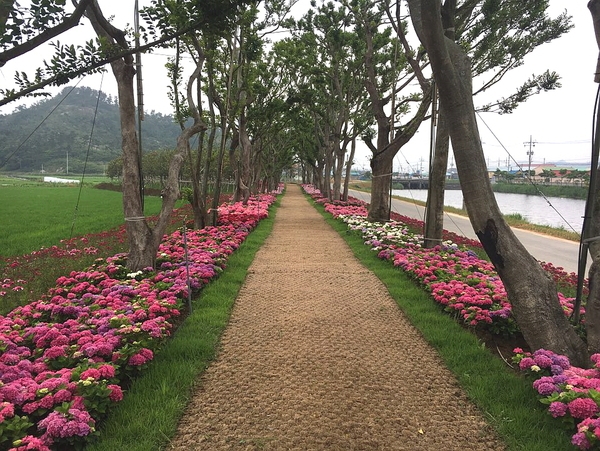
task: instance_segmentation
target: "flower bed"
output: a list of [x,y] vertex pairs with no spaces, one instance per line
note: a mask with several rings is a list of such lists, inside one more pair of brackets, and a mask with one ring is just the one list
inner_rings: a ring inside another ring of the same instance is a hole
[[96,425],[112,405],[122,399],[124,385],[150,362],[162,340],[171,334],[174,319],[179,316],[182,302],[188,296],[188,282],[192,291],[198,291],[225,268],[228,256],[237,248],[259,221],[267,216],[269,207],[275,200],[274,195],[262,195],[245,205],[239,204],[219,206],[219,226],[187,232],[188,262],[185,261],[184,235],[179,230],[165,238],[159,249],[156,270],[149,268],[133,273],[127,271],[125,253],[99,260],[88,271],[74,272],[57,280],[56,286],[42,299],[15,309],[5,316],[0,316],[0,449],[21,450],[48,450],[64,447],[80,448],[96,431]]

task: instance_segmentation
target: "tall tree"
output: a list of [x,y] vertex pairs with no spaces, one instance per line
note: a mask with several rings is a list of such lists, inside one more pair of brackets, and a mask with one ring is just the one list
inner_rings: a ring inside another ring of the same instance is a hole
[[[397,40],[392,37],[392,30],[389,26],[382,28],[385,15],[385,11],[380,2],[369,0],[352,0],[349,5],[358,36],[365,42],[364,67],[364,83],[377,129],[375,145],[366,135],[363,139],[372,152],[371,165],[372,178],[371,197],[368,218],[374,221],[387,221],[390,217],[390,192],[394,158],[399,151],[414,135],[427,114],[431,101],[432,90],[430,84],[415,72]],[[411,83],[416,80],[421,90],[411,91]],[[402,121],[400,118],[412,113],[410,119]],[[411,111],[412,105],[416,105],[416,111]]]
[[555,284],[551,278],[521,244],[503,218],[498,207],[490,184],[476,121],[472,92],[470,61],[464,50],[445,36],[442,24],[440,3],[436,0],[409,0],[411,18],[420,39],[428,53],[442,104],[446,108],[449,133],[451,138],[465,202],[473,228],[502,280],[513,305],[513,312],[525,338],[533,349],[544,348],[569,356],[575,365],[585,365],[587,361],[587,348],[572,328],[560,305]]
[[[172,159],[169,178],[164,189],[163,203],[157,224],[153,229],[145,219],[143,208],[143,193],[141,189],[141,158],[136,130],[136,114],[134,88],[134,78],[135,72],[132,55],[128,55],[112,62],[111,67],[118,86],[119,109],[121,121],[122,150],[123,154],[123,206],[129,243],[128,268],[136,270],[146,267],[154,267],[158,247],[162,238],[171,212],[178,196],[178,176],[182,160],[181,156]],[[105,18],[96,0],[87,8],[86,14],[99,38],[110,45],[126,49],[129,47],[124,32],[111,25]]]
[[[322,166],[324,185],[324,193],[334,200],[339,200],[342,193],[342,176],[346,161],[347,146],[361,129],[354,126],[358,121],[358,116],[364,107],[362,100],[361,70],[363,66],[363,61],[361,44],[351,29],[351,21],[345,6],[328,2],[310,11],[296,23],[297,30],[301,33],[296,42],[299,47],[310,42],[315,48],[314,53],[306,53],[302,68],[309,76],[314,88],[318,88],[320,92],[318,96],[313,95],[313,100],[318,100],[318,105],[312,104],[313,111],[318,117],[316,124],[323,146],[321,153],[323,160]],[[333,187],[328,182],[331,174],[333,177]],[[311,64],[310,60],[317,60],[319,65]]]
[[265,54],[266,37],[281,26],[295,1],[270,0],[261,5],[264,9],[263,16],[259,7],[260,1],[254,0],[249,3],[247,8],[239,11],[237,31],[234,35],[232,50],[234,58],[234,78],[231,87],[234,116],[237,120],[233,123],[234,133],[230,148],[230,158],[236,178],[236,186],[233,199],[247,202],[252,191],[256,190],[259,178],[257,162],[258,158],[257,149],[254,148],[254,141],[256,137],[251,135],[249,120],[250,111],[253,105],[259,101],[256,81],[260,71],[260,63]]
[[[573,26],[565,12],[553,19],[547,16],[548,0],[536,0],[529,2],[502,2],[475,0],[445,0],[441,8],[444,33],[449,39],[458,41],[472,60],[472,73],[479,81],[480,87],[474,91],[474,95],[481,93],[500,82],[509,71],[523,64],[524,57],[540,45],[560,37]],[[441,242],[443,231],[444,192],[449,146],[448,132],[442,104],[439,110],[439,121],[436,128],[435,147],[430,168],[428,196],[424,235],[426,247],[433,247]],[[492,104],[484,105],[481,109],[485,111],[494,111],[501,114],[510,113],[534,94],[560,87],[559,78],[555,72],[546,71],[539,75],[533,75],[527,80],[512,94]]]
[[[201,55],[187,84],[187,102],[190,113],[194,120],[193,124],[183,130],[177,141],[177,149],[169,165],[169,175],[163,191],[163,202],[158,221],[152,228],[144,217],[142,194],[140,188],[141,174],[135,118],[135,104],[133,84],[134,71],[132,57],[127,55],[110,63],[112,70],[117,81],[121,122],[123,161],[123,201],[127,232],[129,243],[128,268],[136,270],[146,267],[154,267],[157,250],[163,235],[175,202],[179,195],[178,178],[185,156],[189,152],[190,138],[206,127],[199,114],[193,99],[193,84],[198,80],[204,59]],[[232,1],[228,4],[204,2],[201,9],[195,4],[188,4],[187,12],[190,22],[202,23],[202,19],[211,27],[217,22],[223,23],[228,21],[237,8],[237,3]],[[99,37],[105,44],[114,48],[129,49],[124,33],[111,25],[104,17],[96,1],[87,9],[86,13]],[[146,10],[146,18],[154,19],[160,29],[167,30],[179,24],[173,22],[171,14],[159,4],[155,7]]]

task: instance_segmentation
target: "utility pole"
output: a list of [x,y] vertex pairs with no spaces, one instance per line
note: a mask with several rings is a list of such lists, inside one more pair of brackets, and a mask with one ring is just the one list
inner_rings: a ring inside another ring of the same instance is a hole
[[[138,130],[138,164],[140,175],[140,188],[139,186],[142,209],[144,208],[144,185],[142,169],[143,144],[142,127],[142,122],[144,118],[143,89],[141,54],[138,50],[135,55],[136,78],[137,86],[137,99],[138,103],[137,108]],[[135,0],[134,9],[134,20],[135,42],[136,49],[139,49],[140,45],[139,14],[139,9],[138,0]]]
[[530,139],[528,142],[524,142],[524,146],[529,147],[529,150],[527,151],[528,159],[528,177],[530,177],[531,171],[531,165],[532,157],[533,153],[532,148],[535,147],[536,142],[532,140],[532,136],[530,134]]

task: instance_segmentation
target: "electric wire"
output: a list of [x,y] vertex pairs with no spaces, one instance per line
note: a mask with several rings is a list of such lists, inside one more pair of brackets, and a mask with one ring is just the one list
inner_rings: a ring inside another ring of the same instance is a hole
[[588,237],[589,221],[591,221],[596,200],[595,198],[596,190],[596,182],[598,166],[600,144],[596,135],[599,131],[598,129],[600,96],[600,86],[599,84],[596,96],[594,107],[592,125],[592,152],[590,186],[589,184],[588,195],[586,201],[584,217],[579,247],[578,260],[577,287],[573,310],[571,316],[575,324],[578,324],[580,319],[580,308],[582,301],[584,280],[587,261],[587,256],[590,238]]
[[75,225],[78,215],[79,211],[79,207],[83,185],[90,153],[93,136],[99,107],[100,99],[101,98],[104,73],[102,73],[94,114],[87,149],[86,156],[84,161],[84,165],[80,182],[79,190],[77,199],[74,211],[70,232],[69,240],[72,239]]
[[[408,191],[410,196],[413,201],[412,204],[414,205],[417,216],[420,221],[424,221],[423,215],[415,202],[415,199],[413,195],[412,191],[409,186]],[[446,212],[444,211],[445,218],[449,219],[452,223],[460,235],[467,236],[456,221]],[[412,173],[414,172],[414,168],[404,155],[401,150],[399,152],[402,156],[407,164]],[[394,206],[393,208],[396,213],[401,214]]]
[[41,122],[41,123],[34,128],[30,133],[8,157],[4,161],[0,163],[0,168],[4,167],[10,160],[23,146],[35,133],[45,122],[54,112],[66,99],[73,91],[79,84],[82,81],[83,77],[80,77],[78,81],[60,101],[46,116]]
[[[529,174],[527,174],[526,178],[528,181],[544,199],[547,203],[557,214],[568,227],[575,233],[579,233],[569,222],[556,208],[547,197],[540,189],[538,185],[534,182]],[[489,126],[477,111],[478,117],[494,137],[500,145],[519,169],[523,173],[525,173],[524,169],[516,160]]]

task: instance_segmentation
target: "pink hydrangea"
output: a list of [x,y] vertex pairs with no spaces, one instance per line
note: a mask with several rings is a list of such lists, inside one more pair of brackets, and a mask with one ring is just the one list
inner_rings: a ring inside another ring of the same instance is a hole
[[541,368],[550,368],[553,364],[553,362],[551,358],[545,355],[536,355],[534,358],[535,364],[539,366]]
[[13,448],[10,448],[9,451],[51,451],[51,448],[49,447],[49,443],[41,438],[28,435],[13,443]]
[[[155,274],[153,268],[145,268],[141,277],[124,278],[127,254],[119,254],[104,260],[97,260],[94,270],[72,271],[68,276],[60,277],[45,298],[14,310],[0,319],[0,343],[5,351],[0,353],[0,421],[15,415],[15,411],[32,415],[32,421],[37,421],[39,438],[28,436],[12,444],[17,451],[33,450],[46,451],[55,439],[89,435],[96,423],[86,408],[109,398],[114,403],[123,399],[123,390],[114,380],[132,369],[119,367],[127,362],[131,365],[142,365],[153,359],[154,355],[150,349],[142,348],[129,358],[129,345],[135,341],[151,344],[169,335],[171,318],[180,314],[177,308],[188,293],[185,269],[180,266],[185,257],[181,230],[164,238],[159,251],[161,258],[170,263],[169,268],[162,268]],[[246,207],[240,203],[220,206],[219,226],[192,231],[188,234],[190,286],[194,290],[200,289],[224,268],[228,255],[237,249],[260,218],[266,217],[275,196],[261,196],[259,200],[251,200]],[[55,406],[70,402],[68,414],[52,411]],[[94,390],[95,383],[102,387],[109,382],[108,390]],[[81,250],[71,249],[64,255],[73,255]],[[64,365],[72,366],[53,371],[53,367]],[[92,390],[82,389],[93,384]],[[90,248],[86,252],[97,252]]]
[[94,368],[90,368],[90,369],[83,371],[80,376],[80,380],[92,379],[96,380],[100,379],[101,375],[100,371],[98,369]]
[[12,403],[4,401],[6,402],[0,402],[0,423],[1,423],[5,421],[5,419],[14,417],[15,412],[14,411],[14,406]]
[[123,398],[123,392],[120,386],[112,384],[109,384],[108,387],[111,391],[109,397],[113,402],[118,402],[122,400]]
[[568,409],[570,414],[575,418],[582,419],[586,418],[591,417],[599,411],[598,405],[592,399],[588,398],[577,398],[568,403]]
[[535,366],[535,361],[530,357],[524,357],[519,363],[519,367],[521,370],[525,370],[530,369],[534,364]]
[[55,359],[59,357],[65,357],[66,355],[66,346],[62,345],[63,346],[54,346],[47,349],[44,353],[44,357],[48,359]]
[[113,365],[107,364],[105,365],[101,365],[98,369],[99,372],[101,377],[105,379],[110,379],[115,377],[115,368]]

